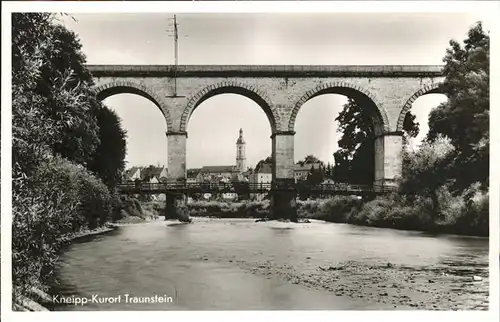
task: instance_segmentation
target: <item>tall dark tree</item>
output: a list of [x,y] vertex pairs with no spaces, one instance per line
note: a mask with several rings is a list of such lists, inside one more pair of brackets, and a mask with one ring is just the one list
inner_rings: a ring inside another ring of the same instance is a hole
[[104,107],[98,111],[97,116],[99,131],[100,144],[96,150],[90,163],[90,169],[96,173],[110,189],[114,188],[119,182],[121,178],[121,174],[125,167],[126,145],[126,132],[122,127],[120,118],[115,112],[106,107]]
[[44,156],[51,154],[58,154],[70,160],[86,166],[99,143],[97,119],[94,112],[101,107],[92,92],[93,83],[90,74],[85,66],[85,59],[76,35],[60,25],[56,24],[54,14],[38,13],[13,13],[12,18],[12,50],[13,128],[13,153],[14,171],[18,168],[24,172],[28,171]]
[[450,40],[450,45],[443,60],[445,64],[444,72],[445,78],[443,89],[449,100],[432,110],[429,116],[429,129],[428,138],[431,142],[440,134],[449,137],[455,149],[454,172],[453,176],[456,180],[456,188],[464,189],[474,182],[478,181],[482,183],[484,188],[488,188],[489,166],[489,68],[490,46],[489,36],[483,29],[481,22],[477,22],[469,31],[463,45],[454,40]]
[[324,179],[324,172],[321,166],[319,167],[312,167],[307,177],[306,182],[309,185],[314,186],[322,183]]
[[329,178],[333,178],[333,167],[331,163],[329,161],[325,169],[325,177]]
[[[336,119],[339,125],[338,132],[343,133],[338,142],[339,148],[334,154],[335,161],[334,172],[334,176],[335,180],[361,184],[371,184],[374,179],[374,142],[375,132],[371,114],[355,103],[350,97]],[[415,122],[415,116],[409,112],[406,116],[403,127],[406,136],[414,137],[418,135],[419,131],[419,124]]]
[[311,154],[312,155],[306,155],[303,160],[299,161],[298,163],[302,165],[307,164],[314,164],[318,163],[321,164],[325,163],[315,156]]

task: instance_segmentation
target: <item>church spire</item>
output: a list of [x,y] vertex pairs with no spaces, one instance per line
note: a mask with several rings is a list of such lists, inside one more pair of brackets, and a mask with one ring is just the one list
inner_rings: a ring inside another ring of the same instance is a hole
[[236,143],[237,144],[246,144],[245,140],[244,142],[243,134],[243,130],[244,129],[240,128],[239,133],[239,137]]
[[241,172],[245,171],[246,163],[245,146],[246,144],[243,137],[243,129],[240,128],[239,132],[239,136],[238,139],[236,143],[237,150],[236,161],[236,166],[238,171]]

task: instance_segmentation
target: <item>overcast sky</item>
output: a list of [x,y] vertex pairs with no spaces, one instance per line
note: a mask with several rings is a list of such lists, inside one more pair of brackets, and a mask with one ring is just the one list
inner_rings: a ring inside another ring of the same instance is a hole
[[[483,17],[470,14],[359,14],[333,14],[178,14],[179,32],[179,64],[316,64],[320,65],[425,64],[441,64],[450,39],[463,40],[470,26]],[[243,96],[226,94],[213,97],[204,102],[195,110],[188,124],[187,168],[209,165],[235,165],[236,143],[239,128],[243,128],[246,142],[247,164],[252,165],[271,154],[271,131],[267,117],[257,104]],[[76,21],[66,18],[61,21],[78,34],[89,64],[174,64],[173,41],[167,34],[172,15],[163,14],[72,14]],[[132,94],[119,94],[106,99],[104,103],[118,113],[127,132],[128,166],[154,164],[167,165],[166,123],[157,107],[146,99]],[[295,159],[299,160],[312,153],[325,162],[333,162],[333,154],[340,136],[335,119],[346,100],[342,95],[322,95],[305,103],[298,115],[295,130]],[[431,94],[419,98],[414,104],[412,110],[421,126],[420,140],[427,133],[427,113],[445,99],[443,95]]]

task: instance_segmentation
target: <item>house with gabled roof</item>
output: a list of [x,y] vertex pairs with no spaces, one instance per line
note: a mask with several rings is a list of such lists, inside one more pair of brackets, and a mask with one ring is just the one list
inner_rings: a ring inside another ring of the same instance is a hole
[[123,175],[123,179],[126,183],[126,181],[131,181],[140,180],[141,178],[141,168],[139,167],[131,167],[131,168],[125,171]]
[[267,184],[272,182],[272,164],[268,162],[263,162],[263,161],[258,163],[253,173],[249,175],[249,183],[254,184]]
[[141,179],[143,182],[156,183],[160,182],[162,178],[167,178],[168,174],[168,170],[164,167],[160,167],[150,166],[142,169],[141,174]]
[[317,162],[318,163],[307,163],[301,164],[303,163],[298,163],[294,165],[294,177],[296,182],[306,180],[308,176],[311,172],[311,169],[316,169],[316,170],[321,168],[321,163]]
[[198,176],[201,170],[201,168],[194,168],[190,169],[187,169],[186,174],[186,182],[189,183],[199,183],[203,181],[198,181]]

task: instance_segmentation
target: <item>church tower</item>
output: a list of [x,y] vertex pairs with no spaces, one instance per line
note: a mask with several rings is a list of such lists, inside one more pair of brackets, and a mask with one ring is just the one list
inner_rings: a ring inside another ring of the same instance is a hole
[[236,143],[237,150],[236,161],[236,167],[237,171],[242,172],[246,171],[246,163],[245,146],[246,144],[243,138],[243,131],[240,127],[239,133],[239,137]]

